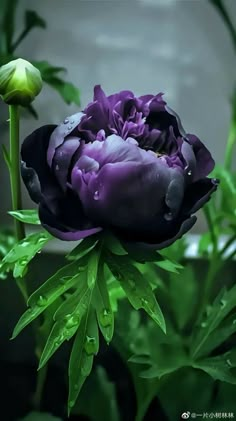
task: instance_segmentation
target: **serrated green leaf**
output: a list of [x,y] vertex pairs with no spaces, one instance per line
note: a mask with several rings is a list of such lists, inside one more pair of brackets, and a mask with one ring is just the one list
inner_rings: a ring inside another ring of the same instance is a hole
[[38,211],[34,209],[29,209],[31,210],[25,210],[9,211],[8,213],[16,219],[22,222],[30,224],[40,225],[41,223],[39,219],[38,212]]
[[105,239],[105,245],[113,254],[118,255],[127,255],[128,253],[124,248],[118,238],[112,235],[107,235]]
[[236,332],[236,314],[234,313],[221,322],[217,329],[212,332],[201,348],[201,355],[208,355],[215,349],[226,341],[230,336]]
[[78,260],[93,250],[93,248],[97,245],[98,241],[97,237],[95,236],[91,236],[82,240],[79,245],[76,246],[70,253],[66,255],[66,259],[69,260]]
[[[94,355],[96,355],[98,351],[99,347],[99,336],[97,323],[96,319],[95,312],[90,310],[90,305],[88,305],[87,312],[84,317],[82,321],[79,329],[75,338],[71,353],[69,364],[69,386],[68,409],[69,414],[75,403],[81,389],[86,379],[90,373],[92,369]],[[92,290],[90,290],[91,299],[92,297]]]
[[94,307],[96,311],[97,319],[100,330],[102,333],[104,338],[107,343],[111,342],[113,336],[114,328],[114,316],[110,300],[108,289],[107,282],[104,272],[104,265],[100,262],[98,273],[97,282],[94,290],[93,301]]
[[236,375],[234,370],[233,370],[236,366],[236,348],[234,348],[230,351],[225,353],[226,354],[219,355],[215,357],[207,358],[193,362],[192,365],[195,368],[201,369],[211,376],[215,380],[219,380],[225,382],[231,383],[232,384],[236,384]]
[[48,61],[44,60],[45,61],[32,61],[32,63],[41,73],[41,74],[45,81],[51,77],[56,75],[57,73],[61,73],[61,72],[65,73],[66,72],[66,68],[64,67],[51,65]]
[[85,288],[79,293],[75,291],[76,300],[70,300],[70,304],[69,313],[64,316],[64,311],[60,318],[57,313],[57,319],[58,319],[54,325],[48,338],[39,363],[39,370],[43,367],[51,357],[62,344],[66,340],[70,340],[74,335],[80,326],[81,320],[87,309],[90,303],[91,297],[91,291],[89,288],[85,289]]
[[110,254],[106,256],[106,262],[110,270],[120,283],[133,307],[137,310],[143,308],[149,315],[160,327],[166,333],[166,329],[164,317],[151,287],[138,270],[133,264],[129,257],[125,256],[115,256]]
[[183,267],[180,263],[174,262],[168,259],[166,259],[164,260],[155,262],[155,266],[156,265],[162,269],[169,272],[175,273],[179,273],[179,270],[184,268]]
[[25,238],[13,246],[13,247],[3,259],[0,265],[0,269],[5,270],[9,270],[13,269],[13,275],[16,277],[22,277],[26,270],[29,263],[33,258],[45,245],[48,241],[52,239],[51,235],[45,231],[41,232],[35,233],[29,235]]
[[100,256],[100,252],[101,250],[95,248],[89,253],[88,257],[87,270],[87,283],[89,288],[92,289],[94,286],[96,282],[98,269]]
[[224,289],[220,291],[214,302],[212,306],[208,307],[206,317],[204,317],[200,325],[197,330],[192,342],[192,356],[195,358],[201,356],[205,354],[203,346],[206,347],[205,343],[209,340],[209,335],[218,327],[221,322],[236,306],[236,285],[228,291]]
[[31,295],[28,301],[28,305],[30,308],[22,315],[14,329],[12,339],[16,337],[23,329],[37,317],[51,304],[60,296],[63,294],[78,282],[79,282],[78,278],[81,272],[83,272],[87,267],[80,266],[78,262],[72,262],[62,268],[58,271],[52,276]]

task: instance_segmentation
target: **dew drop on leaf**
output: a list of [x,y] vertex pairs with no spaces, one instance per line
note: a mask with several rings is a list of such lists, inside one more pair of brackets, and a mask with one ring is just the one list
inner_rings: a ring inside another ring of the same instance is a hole
[[99,317],[99,320],[100,322],[103,327],[107,327],[111,325],[112,323],[112,314],[110,310],[104,309],[101,313]]
[[206,322],[202,322],[201,325],[202,328],[204,328],[208,325],[207,324]]
[[37,300],[37,305],[40,307],[42,307],[46,305],[47,305],[48,299],[45,297],[41,295],[40,294],[38,301]]
[[85,351],[87,354],[88,355],[92,355],[96,354],[97,350],[97,345],[95,337],[86,336],[86,341],[84,347]]
[[221,307],[224,308],[226,306],[227,302],[226,301],[222,299],[220,302]]
[[229,367],[232,367],[232,364],[229,358],[228,360],[227,358],[226,362]]

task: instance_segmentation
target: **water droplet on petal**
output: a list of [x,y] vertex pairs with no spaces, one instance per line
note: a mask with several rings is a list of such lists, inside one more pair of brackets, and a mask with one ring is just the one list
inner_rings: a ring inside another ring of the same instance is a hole
[[103,327],[107,327],[111,325],[113,320],[113,317],[111,311],[107,309],[105,309],[100,313],[99,318],[99,320],[101,324]]
[[68,124],[69,123],[69,119],[67,117],[64,121],[64,124]]
[[74,124],[74,120],[72,120],[71,119],[70,124]]
[[191,176],[192,175],[192,171],[190,169],[187,173],[188,176]]
[[201,325],[202,328],[204,328],[208,325],[207,324],[206,322],[202,322]]
[[96,354],[97,350],[97,343],[95,337],[86,336],[86,341],[84,347],[85,351],[87,354],[88,355],[92,355]]
[[68,126],[68,131],[72,129],[72,126]]
[[172,212],[169,212],[164,214],[164,218],[168,221],[172,220],[173,219],[173,215]]
[[215,178],[214,179],[213,177],[212,182],[214,185],[219,185],[219,180]]
[[47,298],[41,295],[40,294],[38,301],[37,300],[37,305],[41,307],[45,306],[47,304],[48,300]]
[[98,200],[99,198],[99,191],[95,191],[94,196],[94,200]]

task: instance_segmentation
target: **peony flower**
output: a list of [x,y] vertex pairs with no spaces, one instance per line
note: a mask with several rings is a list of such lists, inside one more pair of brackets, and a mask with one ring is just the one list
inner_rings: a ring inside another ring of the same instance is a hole
[[195,135],[185,133],[177,114],[171,110],[163,99],[163,94],[135,97],[131,91],[124,91],[107,97],[99,85],[94,88],[94,100],[81,112],[68,117],[59,125],[46,125],[36,130],[24,140],[22,147],[22,176],[31,197],[39,206],[39,215],[42,225],[55,236],[63,240],[79,240],[103,230],[108,230],[117,236],[121,241],[139,244],[144,243],[160,249],[169,245],[189,230],[196,223],[196,218],[193,214],[206,203],[217,187],[218,180],[206,177],[214,167],[214,162],[209,151]]

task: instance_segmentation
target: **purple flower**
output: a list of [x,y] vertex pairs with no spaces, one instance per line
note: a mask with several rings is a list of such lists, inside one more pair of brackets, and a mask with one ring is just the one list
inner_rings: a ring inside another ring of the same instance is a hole
[[196,136],[184,132],[179,117],[166,104],[161,93],[155,96],[147,95],[136,98],[132,92],[124,91],[107,97],[99,85],[94,88],[94,100],[81,112],[66,118],[60,126],[49,125],[39,128],[26,138],[22,147],[22,176],[31,197],[39,206],[39,215],[43,226],[56,237],[65,240],[78,240],[103,230],[109,230],[125,242],[146,243],[158,249],[168,246],[190,229],[197,219],[193,214],[208,201],[212,192],[216,190],[218,181],[207,177],[215,165],[210,153]]

